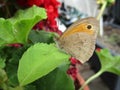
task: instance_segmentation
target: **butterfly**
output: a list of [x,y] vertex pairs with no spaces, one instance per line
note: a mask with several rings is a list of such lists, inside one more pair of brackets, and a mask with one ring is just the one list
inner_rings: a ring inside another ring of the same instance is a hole
[[89,18],[85,18],[77,21],[70,26],[57,40],[58,44],[59,47],[69,54],[77,59],[82,63],[84,63],[89,60],[89,59],[92,55],[95,49],[95,46],[97,35],[99,28],[99,23],[96,19],[92,17],[87,17]]

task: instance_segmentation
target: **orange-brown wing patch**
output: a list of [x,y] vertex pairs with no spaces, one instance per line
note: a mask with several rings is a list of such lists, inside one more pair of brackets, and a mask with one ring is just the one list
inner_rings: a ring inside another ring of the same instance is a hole
[[76,33],[85,32],[83,33],[91,34],[92,35],[94,31],[94,29],[90,29],[90,31],[87,27],[87,23],[83,23],[83,24],[78,25],[73,28],[68,29],[70,30],[65,31],[63,35],[60,37],[62,38],[70,35]]

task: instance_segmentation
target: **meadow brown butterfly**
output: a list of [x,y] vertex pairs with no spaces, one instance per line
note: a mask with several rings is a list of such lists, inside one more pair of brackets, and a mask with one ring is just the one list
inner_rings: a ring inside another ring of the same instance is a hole
[[88,18],[87,18],[79,20],[72,25],[58,38],[57,43],[58,41],[58,46],[66,52],[77,59],[82,63],[83,63],[89,60],[89,59],[92,55],[94,51],[95,47],[95,45],[98,29],[99,31],[99,23],[95,18],[91,17],[90,17]]

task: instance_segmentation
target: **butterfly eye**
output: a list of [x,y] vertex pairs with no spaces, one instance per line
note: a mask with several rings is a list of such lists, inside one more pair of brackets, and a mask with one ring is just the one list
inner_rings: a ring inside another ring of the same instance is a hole
[[89,29],[89,31],[92,27],[93,26],[89,24],[88,26],[87,24],[87,29]]

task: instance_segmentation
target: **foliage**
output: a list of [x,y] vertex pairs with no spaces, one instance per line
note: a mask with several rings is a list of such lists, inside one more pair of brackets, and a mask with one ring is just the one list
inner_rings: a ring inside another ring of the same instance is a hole
[[107,2],[108,4],[112,4],[116,1],[114,0],[97,0],[98,5],[99,4],[103,4],[101,3]]
[[[55,20],[58,16],[58,13],[57,8],[59,4],[60,3],[55,0],[39,0],[42,2],[38,2],[38,0],[17,0],[17,4],[15,0],[1,0],[0,3],[0,13],[1,11],[0,16],[5,16],[5,18],[0,18],[0,90],[54,90],[75,90],[74,81],[72,81],[77,79],[76,75],[77,73],[76,66],[79,62],[74,58],[71,58],[69,61],[70,56],[64,52],[55,44],[54,39],[56,36],[56,33],[60,34],[62,33],[58,30],[57,24]],[[108,71],[118,75],[120,75],[120,56],[112,56],[109,52],[108,50],[104,49],[99,52],[96,52],[100,60],[102,66],[99,72],[89,78],[81,88],[81,90],[85,87],[84,86],[99,76],[104,72]],[[104,4],[104,8],[108,3],[112,3],[113,0],[107,0],[105,6]],[[37,31],[40,30],[43,29],[47,31]],[[11,17],[11,13],[13,16],[14,12],[15,14],[13,17]],[[4,15],[4,11],[5,9],[6,13]],[[18,9],[20,9],[21,8],[25,10],[20,10]],[[14,11],[18,10],[20,11],[16,12]],[[46,32],[48,31],[53,31],[51,32]],[[2,6],[3,12],[1,9]],[[45,8],[40,8],[40,7],[44,7]],[[70,62],[72,62],[72,66],[71,64]],[[101,12],[100,17],[102,14]],[[71,77],[68,76],[71,75]],[[36,5],[38,6],[33,6]]]
[[[42,78],[41,78],[39,82],[35,82],[38,84],[38,88],[42,89],[43,90],[75,90],[74,86],[73,81],[66,73],[67,68],[68,70],[69,65],[70,64],[66,65],[61,65],[52,72],[50,73],[46,76]],[[48,87],[43,87],[46,86]]]
[[115,74],[120,75],[120,56],[113,56],[108,49],[97,49],[96,52],[99,58],[101,65],[101,69],[94,75],[89,78],[88,79],[81,88],[80,90],[82,90],[85,86],[86,85],[88,84],[93,80],[98,77],[103,73],[106,72],[110,72]]
[[48,18],[45,20],[40,21],[39,23],[34,26],[34,29],[39,29],[40,30],[45,28],[45,30],[59,33],[60,34],[61,33],[59,29],[58,28],[57,24],[56,19],[58,16],[58,8],[60,4],[57,0],[17,0],[17,4],[22,7],[24,8],[33,6],[34,5],[41,7],[44,7],[46,10]]
[[[20,83],[21,86],[23,86],[38,79],[39,78],[43,77],[44,76],[55,69],[55,68],[63,63],[69,62],[68,61],[68,60],[70,56],[62,52],[61,53],[59,49],[54,46],[56,45],[50,44],[50,45],[42,43],[38,43],[36,44],[33,46],[32,46],[25,52],[20,60],[18,70],[18,79]],[[53,58],[54,56],[54,60]]]
[[42,19],[45,19],[46,18],[46,14],[44,9],[43,8],[39,8],[35,6],[33,6],[33,7],[23,11],[24,10],[19,10],[15,15],[15,16],[5,20],[4,18],[0,18],[0,28],[1,26],[0,31],[1,31],[0,36],[0,46],[3,46],[7,44],[17,43],[21,43],[23,44],[27,42],[27,38],[29,33],[31,29],[36,23]]
[[115,74],[120,75],[120,56],[115,56],[111,55],[111,54],[108,49],[104,49],[100,50],[100,52],[97,52],[97,54],[100,60],[101,64],[101,71],[105,72],[106,71],[111,72]]
[[115,0],[97,0],[97,4],[100,4],[101,5],[99,15],[98,13],[97,20],[101,20],[100,19],[102,16],[107,6],[109,6],[113,4],[114,2],[115,4]]
[[[56,35],[55,33],[43,31],[31,31],[32,27],[39,21],[46,18],[46,13],[44,9],[36,6],[34,6],[30,8],[25,10],[20,10],[14,15],[16,16],[7,19],[1,18],[1,21],[0,26],[3,28],[0,28],[1,33],[0,36],[1,39],[0,48],[0,89],[5,90],[39,90],[40,88],[45,90],[44,88],[46,87],[46,89],[48,88],[51,90],[53,89],[52,85],[53,83],[56,87],[55,88],[63,89],[64,90],[68,89],[70,90],[74,90],[74,85],[73,81],[68,75],[66,72],[68,68],[70,63],[69,61],[70,55],[69,55],[62,51],[54,44],[54,40],[53,40]],[[20,48],[9,45],[10,44],[15,44],[13,43],[18,43],[23,44],[19,47]],[[62,68],[63,65],[66,68]],[[46,82],[45,84],[41,82]],[[7,37],[5,39],[4,35],[5,36]],[[50,84],[48,85],[48,83],[52,83]],[[48,86],[52,86],[50,87],[49,87]]]

